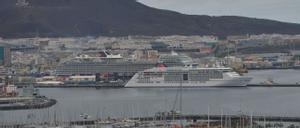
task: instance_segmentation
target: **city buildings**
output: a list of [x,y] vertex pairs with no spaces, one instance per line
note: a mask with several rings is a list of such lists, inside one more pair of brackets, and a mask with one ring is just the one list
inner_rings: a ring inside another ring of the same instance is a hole
[[157,50],[137,50],[133,52],[134,56],[133,54],[135,60],[144,60],[153,61],[157,61],[158,57],[159,59],[159,54]]
[[[234,65],[243,65],[249,68],[254,67],[270,67],[274,66],[281,67],[290,67],[294,63],[295,65],[299,63],[296,54],[284,55],[279,55],[279,57],[274,57],[276,50],[280,50],[276,53],[289,53],[290,50],[299,50],[300,46],[300,35],[285,35],[273,34],[269,35],[263,34],[261,35],[252,35],[230,36],[225,40],[220,40],[214,36],[182,36],[178,35],[168,36],[136,36],[114,37],[92,37],[46,38],[31,38],[9,39],[0,39],[0,41],[7,45],[0,46],[0,65],[7,67],[11,65],[17,74],[28,75],[39,75],[43,74],[60,75],[86,75],[105,74],[107,73],[112,74],[117,73],[128,76],[136,71],[154,67],[158,63],[163,63],[167,66],[182,66],[196,62],[200,65],[217,65],[215,63],[203,61],[205,57],[216,57],[217,59],[230,60],[223,56],[235,56],[243,60],[234,63]],[[117,57],[112,61],[94,61],[98,56],[92,55],[106,49],[110,52],[122,55]],[[87,55],[91,57],[90,59],[81,58],[77,55]],[[179,55],[171,55],[170,51],[176,51]],[[165,49],[160,49],[161,45]],[[227,64],[230,62],[226,60]]]
[[174,53],[168,54],[164,54],[160,56],[159,61],[159,62],[164,64],[169,67],[180,66],[184,66],[190,64],[194,63],[193,62],[192,58],[189,57],[185,55],[180,55],[176,53],[172,52]]
[[11,52],[9,47],[7,46],[0,46],[0,65],[5,66],[10,66],[11,64]]

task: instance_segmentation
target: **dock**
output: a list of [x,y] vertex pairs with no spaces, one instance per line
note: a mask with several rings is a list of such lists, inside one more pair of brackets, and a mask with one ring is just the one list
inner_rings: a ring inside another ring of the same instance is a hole
[[183,116],[178,115],[172,116],[174,115],[169,115],[165,116],[147,117],[139,117],[131,118],[129,119],[136,120],[144,121],[159,120],[181,120],[179,119],[186,120],[209,120],[207,119],[218,121],[222,119],[222,120],[229,119],[229,118],[232,120],[238,120],[242,118],[247,119],[251,119],[254,121],[258,121],[277,122],[300,122],[300,117],[290,117],[272,116],[258,116],[240,115],[202,115],[181,115]]
[[[71,84],[53,85],[48,85],[34,84],[34,87],[37,88],[94,88],[98,89],[115,88],[125,88],[126,81],[121,83],[106,83],[88,84]],[[291,84],[281,84],[278,83],[274,84],[249,84],[245,87],[300,87],[300,85],[299,83]],[[204,88],[226,88],[228,87],[233,88],[236,86],[225,86],[227,87],[219,86],[215,86],[210,87],[203,87]],[[18,88],[22,88],[27,86],[30,84],[18,84],[17,86]],[[203,88],[202,87],[198,87],[201,88]]]
[[[259,116],[239,115],[168,115],[164,116],[143,117],[121,118],[110,118],[104,119],[86,120],[82,120],[66,122],[61,122],[57,121],[53,122],[43,122],[39,124],[36,124],[36,126],[60,126],[57,124],[64,124],[64,126],[89,126],[93,127],[94,126],[105,126],[109,125],[112,126],[117,125],[123,123],[127,124],[132,123],[134,127],[131,128],[138,128],[140,124],[142,127],[143,125],[141,124],[153,124],[157,123],[158,126],[160,124],[158,123],[169,122],[175,122],[180,120],[184,120],[190,122],[190,123],[205,122],[203,123],[211,122],[212,124],[216,124],[226,126],[224,125],[240,126],[243,122],[243,126],[251,126],[251,124],[256,124],[256,126],[259,122],[278,123],[291,123],[291,124],[300,122],[300,117],[294,117],[272,116]],[[0,127],[24,127],[28,125],[30,124],[15,124],[5,125],[1,124]],[[262,123],[265,124],[266,126],[266,123]],[[229,121],[230,124],[228,124]]]
[[[34,87],[37,88],[94,88],[98,89],[103,88],[121,88],[125,87],[125,84],[127,83],[99,83],[95,84],[70,84],[54,85],[48,85],[34,84]],[[22,88],[28,86],[28,84],[21,84],[17,85],[18,88]]]
[[300,87],[300,84],[248,84],[247,87]]

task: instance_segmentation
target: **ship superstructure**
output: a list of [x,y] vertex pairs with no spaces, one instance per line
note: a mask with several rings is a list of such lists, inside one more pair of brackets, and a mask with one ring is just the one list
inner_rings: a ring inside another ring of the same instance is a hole
[[113,74],[125,74],[131,76],[133,76],[136,72],[155,67],[156,63],[158,62],[150,61],[134,61],[128,60],[122,57],[120,54],[114,55],[106,51],[101,51],[103,52],[99,52],[98,56],[80,55],[68,61],[62,63],[57,67],[56,71],[56,75],[85,75],[106,74],[108,73]]

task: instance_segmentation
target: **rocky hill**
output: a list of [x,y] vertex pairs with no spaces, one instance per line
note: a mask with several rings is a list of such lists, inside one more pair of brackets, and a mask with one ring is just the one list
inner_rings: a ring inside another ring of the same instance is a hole
[[209,16],[186,15],[171,11],[157,9],[146,6],[134,0],[28,0],[24,3],[21,2],[17,4],[17,0],[0,0],[0,37],[12,38],[19,37],[32,37],[37,35],[51,37],[76,36],[97,36],[101,35],[106,36],[146,35],[172,35],[176,34],[183,35],[214,35],[221,36],[247,34],[276,33],[287,34],[300,34],[300,24],[287,23],[269,20],[232,16],[213,17]]

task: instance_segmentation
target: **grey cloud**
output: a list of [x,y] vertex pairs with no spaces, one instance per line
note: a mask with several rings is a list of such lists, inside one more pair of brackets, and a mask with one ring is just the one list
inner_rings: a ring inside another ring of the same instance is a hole
[[224,15],[234,15],[251,17],[262,18],[272,19],[281,21],[290,22],[300,23],[300,15],[297,13],[300,12],[300,0],[139,0],[140,2],[153,7],[172,10],[188,14],[211,15],[217,16]]

